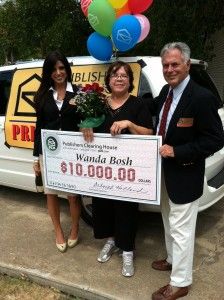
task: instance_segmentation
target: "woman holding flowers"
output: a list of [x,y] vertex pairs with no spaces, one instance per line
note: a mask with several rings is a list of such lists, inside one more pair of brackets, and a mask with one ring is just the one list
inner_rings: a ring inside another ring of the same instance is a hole
[[[34,157],[34,170],[36,175],[43,174],[43,164],[41,138],[41,129],[45,129],[71,131],[78,131],[79,129],[77,124],[80,123],[80,118],[74,102],[74,97],[76,93],[76,87],[71,84],[71,68],[65,56],[58,51],[54,51],[47,56],[44,62],[41,83],[34,100],[37,118],[33,153]],[[44,191],[47,196],[47,203],[48,211],[53,223],[56,239],[56,247],[61,252],[65,252],[68,247],[73,248],[78,242],[78,235],[80,212],[80,205],[78,197],[73,194],[66,194],[69,203],[71,216],[71,230],[67,241],[66,242],[60,221],[60,209],[57,191],[45,188]],[[61,191],[60,195],[64,193]]]
[[[105,121],[94,130],[99,133],[111,133],[111,135],[128,134],[135,134],[146,135],[153,134],[153,128],[152,119],[147,108],[142,100],[129,94],[133,89],[133,73],[130,66],[124,62],[118,61],[109,66],[105,80],[106,87],[111,94],[107,99],[106,106]],[[107,238],[106,243],[98,255],[97,260],[102,263],[108,261],[113,253],[121,249],[123,262],[122,274],[128,277],[134,275],[133,252],[135,245],[135,239],[137,223],[138,203],[99,198],[93,198],[93,218],[94,236],[98,239]],[[83,129],[86,140],[92,141],[91,129]]]

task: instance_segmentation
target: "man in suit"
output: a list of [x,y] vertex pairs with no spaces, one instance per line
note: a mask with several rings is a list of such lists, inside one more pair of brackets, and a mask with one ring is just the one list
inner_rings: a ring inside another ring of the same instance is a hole
[[224,137],[222,124],[218,112],[218,102],[214,95],[208,90],[195,83],[189,76],[190,62],[190,48],[184,43],[176,42],[165,45],[161,52],[161,55],[164,77],[168,84],[163,87],[155,102],[156,106],[157,125],[156,133],[163,136],[163,144],[160,149],[160,154],[162,157],[162,183],[161,208],[165,232],[165,241],[168,258],[152,262],[152,267],[157,270],[164,271],[171,270],[170,283],[152,294],[152,300],[173,300],[187,295],[189,287],[192,283],[192,273],[195,231],[199,202],[199,197],[203,194],[203,190],[205,167],[205,159],[223,147],[224,143]]

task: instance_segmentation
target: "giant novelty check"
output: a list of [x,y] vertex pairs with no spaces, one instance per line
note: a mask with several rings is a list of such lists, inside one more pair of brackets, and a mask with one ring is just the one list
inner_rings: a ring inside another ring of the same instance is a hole
[[94,141],[90,143],[85,142],[81,133],[46,130],[42,130],[42,138],[45,180],[45,185],[49,188],[67,192],[97,197],[107,198],[152,204],[160,204],[161,161],[159,153],[159,148],[161,144],[161,138],[156,136],[136,135],[125,135],[113,137],[109,134],[94,134]]

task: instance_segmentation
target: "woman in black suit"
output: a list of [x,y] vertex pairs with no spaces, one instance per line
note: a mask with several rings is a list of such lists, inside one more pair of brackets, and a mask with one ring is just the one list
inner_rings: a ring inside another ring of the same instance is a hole
[[[81,121],[80,120],[74,101],[70,101],[76,93],[76,88],[71,83],[71,68],[65,56],[58,51],[54,51],[47,56],[44,62],[41,83],[34,100],[37,118],[33,153],[34,157],[34,170],[36,175],[40,175],[40,174],[43,167],[42,160],[41,129],[45,129],[71,131],[79,131],[77,124]],[[48,211],[53,223],[56,237],[56,247],[61,252],[65,252],[68,247],[73,248],[78,242],[78,229],[80,214],[80,204],[77,196],[73,194],[66,194],[69,202],[72,223],[71,228],[70,235],[67,242],[66,242],[60,221],[60,209],[57,191],[48,189],[45,186],[45,193],[47,196],[47,203]],[[61,191],[59,195],[63,194]]]

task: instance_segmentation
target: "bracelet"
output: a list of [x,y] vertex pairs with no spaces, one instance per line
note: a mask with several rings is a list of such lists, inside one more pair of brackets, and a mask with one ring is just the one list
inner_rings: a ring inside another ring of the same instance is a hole
[[34,160],[33,163],[35,164],[39,164],[39,160]]

